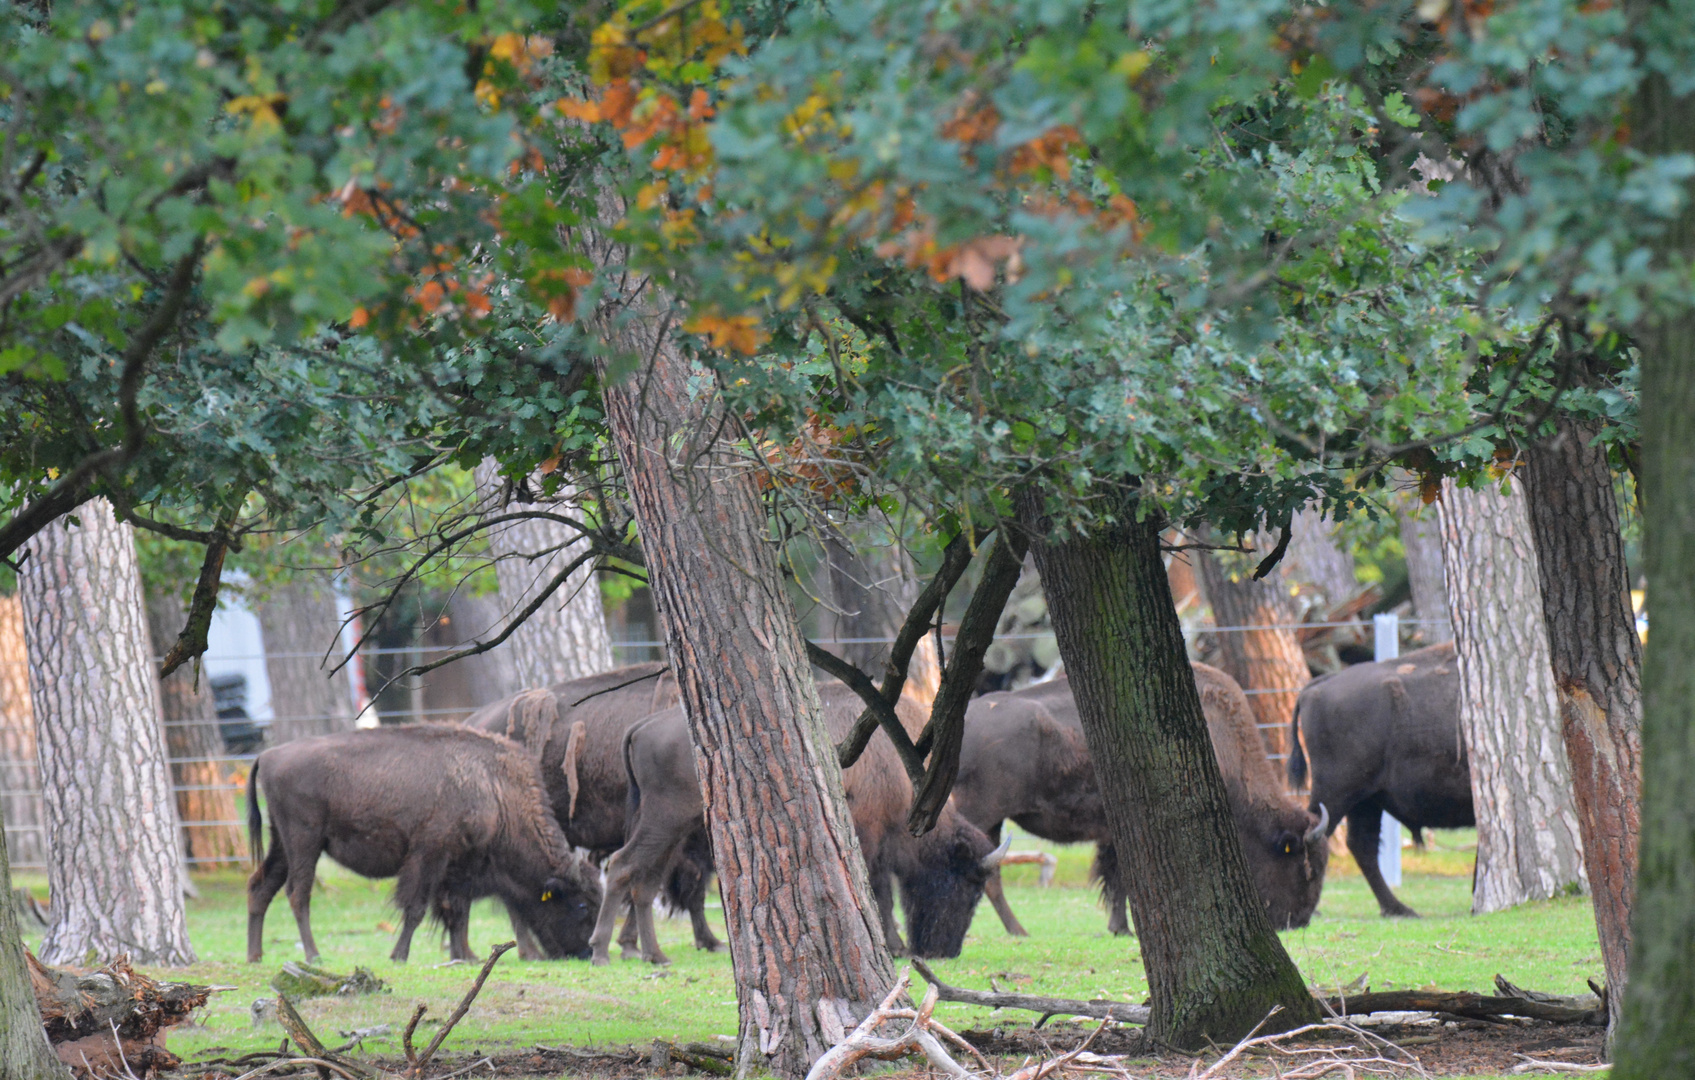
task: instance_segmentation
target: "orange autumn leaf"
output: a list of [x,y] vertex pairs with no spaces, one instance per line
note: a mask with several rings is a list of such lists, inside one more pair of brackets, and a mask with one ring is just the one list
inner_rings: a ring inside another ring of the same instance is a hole
[[368,324],[370,320],[370,315],[366,308],[362,306],[356,306],[353,310],[348,320],[349,328],[358,329],[362,328]]
[[753,355],[764,340],[764,335],[755,317],[749,315],[725,316],[713,314],[702,314],[694,317],[683,328],[688,331],[708,337],[713,347],[721,349],[728,348],[745,355]]

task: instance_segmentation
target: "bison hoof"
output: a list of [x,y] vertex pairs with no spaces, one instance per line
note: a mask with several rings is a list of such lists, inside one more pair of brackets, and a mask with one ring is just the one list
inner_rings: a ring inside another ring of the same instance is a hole
[[1381,908],[1381,916],[1387,918],[1421,918],[1419,914],[1412,909],[1403,905],[1398,905],[1392,908],[1387,907]]
[[610,962],[609,956],[596,953],[590,960],[591,966],[600,967],[609,966]]
[[662,953],[657,953],[651,956],[645,956],[642,958],[649,963],[658,966],[667,966],[671,965],[673,961],[666,955]]
[[702,950],[714,953],[725,953],[729,952],[729,947],[726,943],[719,941],[714,941],[701,946]]

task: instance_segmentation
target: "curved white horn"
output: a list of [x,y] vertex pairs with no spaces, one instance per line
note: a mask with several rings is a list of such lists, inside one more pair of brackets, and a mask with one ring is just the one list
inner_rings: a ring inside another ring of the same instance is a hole
[[1329,820],[1328,811],[1324,804],[1320,803],[1320,814],[1318,822],[1305,834],[1304,839],[1307,844],[1311,844],[1323,838],[1327,835]]
[[996,869],[1008,852],[1012,842],[1009,834],[997,848],[983,857],[980,864],[985,871]]

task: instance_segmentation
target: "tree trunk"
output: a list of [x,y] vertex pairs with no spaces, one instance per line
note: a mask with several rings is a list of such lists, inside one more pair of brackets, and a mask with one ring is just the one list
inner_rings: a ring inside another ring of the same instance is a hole
[[[856,541],[837,534],[824,542],[833,611],[828,613],[827,636],[842,643],[828,648],[876,679],[881,679],[894,640],[921,588],[909,556],[896,538],[882,531],[860,530]],[[928,711],[939,689],[941,673],[934,636],[927,634],[911,656],[902,694]]]
[[1415,618],[1421,623],[1418,630],[1423,642],[1432,645],[1452,640],[1453,634],[1448,621],[1448,604],[1443,565],[1442,541],[1435,507],[1402,506],[1397,512]]
[[62,517],[36,536],[19,574],[48,834],[49,923],[39,955],[51,964],[105,963],[127,952],[137,964],[180,966],[196,961],[185,926],[177,826],[133,537],[129,525],[116,522],[109,504],[101,498],[78,508],[79,527]]
[[[1614,1078],[1628,1080],[1695,1075],[1695,903],[1695,815],[1690,814],[1689,779],[1695,772],[1695,570],[1695,312],[1685,305],[1673,313],[1653,312],[1636,331],[1642,366],[1641,421],[1646,567],[1652,626],[1643,660],[1642,784],[1640,845],[1628,986],[1616,1045]],[[1674,97],[1664,73],[1647,77],[1630,123],[1639,145],[1653,153],[1695,153],[1695,96]],[[1685,264],[1695,253],[1695,193],[1685,181],[1682,213],[1661,238],[1662,249]],[[1663,0],[1638,5],[1661,20],[1679,17],[1679,9]]]
[[1315,606],[1327,619],[1329,612],[1353,598],[1361,590],[1355,576],[1355,563],[1352,553],[1339,545],[1335,537],[1336,527],[1332,519],[1310,506],[1293,517],[1291,539],[1282,570],[1284,575],[1300,583],[1302,595],[1314,594]]
[[651,358],[647,369],[621,382],[605,378],[607,415],[628,484],[664,635],[686,710],[723,898],[739,999],[738,1075],[800,1076],[858,1018],[869,1014],[895,979],[844,795],[835,749],[824,727],[803,642],[769,534],[755,472],[717,437],[721,409],[714,394],[690,395],[691,368],[665,336],[670,322],[646,298],[620,322],[600,329],[622,353]]
[[[595,674],[614,666],[595,570],[590,563],[581,567],[495,651],[507,650],[522,688],[542,687]],[[490,553],[495,559],[501,606],[509,617],[526,607],[560,570],[587,551],[588,543],[575,529],[555,522],[534,519],[494,526],[487,534]],[[515,491],[512,502],[502,507],[498,502],[504,486],[493,460],[485,459],[476,469],[477,486],[493,512],[543,509],[556,504],[526,504]],[[561,492],[557,505],[569,511],[570,492]]]
[[[344,655],[339,636],[340,619],[332,587],[319,575],[300,572],[287,584],[279,584],[258,608],[271,693],[273,718],[266,742],[276,746],[302,737],[348,730],[354,726],[354,713],[348,676],[345,669],[330,676],[329,670]],[[328,649],[329,661],[323,660]]]
[[1493,488],[1463,489],[1445,481],[1439,518],[1450,611],[1461,683],[1460,723],[1467,745],[1478,834],[1473,911],[1480,914],[1558,895],[1574,884],[1585,883],[1577,818],[1550,666],[1547,632],[1543,622],[1537,558],[1521,486],[1504,495]]
[[1234,678],[1246,692],[1268,752],[1280,760],[1289,754],[1288,731],[1298,693],[1311,677],[1296,631],[1288,629],[1266,629],[1272,626],[1287,626],[1300,622],[1297,606],[1279,569],[1257,582],[1251,578],[1258,559],[1237,553],[1209,552],[1199,562],[1203,587],[1217,627],[1257,627],[1249,630],[1220,630],[1216,635],[1221,652],[1219,667]]
[[[239,786],[226,770],[215,702],[206,675],[197,673],[190,663],[159,682],[162,721],[174,785],[185,861],[193,869],[209,869],[223,863],[244,863],[248,857],[234,795]],[[172,647],[185,622],[187,610],[180,597],[171,591],[159,591],[146,598],[152,655],[160,658]]]
[[0,595],[0,800],[9,832],[4,836],[14,863],[29,866],[45,866],[44,828],[36,749],[34,717],[29,694],[28,665],[20,597]]
[[1617,504],[1605,449],[1595,445],[1599,427],[1562,417],[1554,437],[1529,449],[1526,470],[1527,497],[1541,580],[1543,611],[1562,726],[1608,985],[1609,1025],[1617,1025],[1626,982],[1640,824],[1642,687],[1641,649],[1632,608]]
[[1038,495],[1020,498],[1020,518],[1028,528],[1090,753],[1105,800],[1109,828],[1118,851],[1135,851],[1134,871],[1123,875],[1152,997],[1149,1034],[1178,1047],[1234,1042],[1282,1005],[1267,1030],[1283,1030],[1317,1019],[1318,1008],[1271,925],[1246,866],[1160,557],[1158,515],[1136,523],[1134,505],[1123,508],[1117,525],[1084,537],[1051,542]]
[[[464,666],[466,682],[476,691],[477,706],[510,697],[526,687],[519,680],[517,669],[510,650],[503,646],[455,662],[455,666]],[[473,595],[461,590],[449,601],[448,612],[454,632],[453,639],[462,646],[490,634],[497,633],[502,624],[502,607],[497,595]]]
[[65,1080],[70,1074],[59,1062],[47,1039],[29,973],[21,931],[12,899],[12,886],[5,834],[9,822],[6,816],[4,801],[0,799],[0,1077],[11,1080]]

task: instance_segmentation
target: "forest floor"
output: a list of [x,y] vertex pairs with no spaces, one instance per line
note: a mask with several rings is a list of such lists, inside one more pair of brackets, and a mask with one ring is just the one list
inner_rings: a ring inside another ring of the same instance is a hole
[[[1525,988],[1561,994],[1581,994],[1602,969],[1588,898],[1562,898],[1487,916],[1469,915],[1473,833],[1437,833],[1427,851],[1406,850],[1403,897],[1424,919],[1385,920],[1347,854],[1333,857],[1320,908],[1308,928],[1283,933],[1286,948],[1315,990],[1421,988],[1489,992],[1496,972]],[[660,919],[660,941],[675,962],[665,969],[624,961],[600,970],[578,962],[532,963],[504,957],[475,1004],[442,1048],[457,1069],[490,1055],[500,1076],[651,1075],[645,1056],[655,1039],[713,1042],[736,1031],[735,996],[728,957],[695,951],[686,919]],[[1145,1002],[1146,986],[1135,938],[1112,938],[1087,876],[1090,848],[1053,846],[1019,835],[1014,850],[1052,849],[1060,859],[1052,887],[1039,887],[1036,866],[1009,867],[1007,896],[1032,936],[1020,940],[1006,936],[988,903],[981,904],[960,958],[933,963],[937,976],[956,986],[988,990],[991,978],[1004,990],[1074,998]],[[364,966],[388,984],[383,994],[306,1000],[299,1011],[325,1042],[335,1045],[343,1034],[387,1024],[392,1034],[366,1040],[362,1053],[395,1064],[400,1056],[399,1033],[416,1004],[429,1005],[419,1042],[431,1036],[475,977],[475,965],[449,964],[438,932],[421,928],[410,965],[388,961],[397,919],[388,902],[390,883],[366,881],[325,860],[311,910],[323,966],[343,974]],[[263,964],[245,964],[245,873],[234,869],[195,877],[202,896],[189,906],[190,932],[202,960],[187,970],[149,972],[160,978],[223,985],[196,1024],[173,1030],[169,1047],[188,1061],[276,1049],[284,1034],[274,1019],[254,1020],[254,1001],[275,995],[267,984],[285,960],[302,958],[292,917],[281,895],[268,913]],[[1597,1029],[1545,1026],[1397,1034],[1435,1076],[1497,1076],[1530,1056],[1590,1063],[1600,1048]],[[1065,1049],[1092,1027],[1057,1018],[1032,1033],[1031,1016],[944,1003],[936,1017],[956,1031],[969,1031],[1015,1068],[1025,1055]],[[484,901],[474,909],[470,939],[479,955],[511,936],[502,908]],[[1170,1056],[1130,1064],[1133,1076],[1187,1076],[1192,1059]],[[1258,1058],[1230,1076],[1272,1076],[1274,1065]],[[16,882],[46,896],[42,878],[19,872]],[[548,1052],[537,1047],[575,1048],[579,1054]]]

